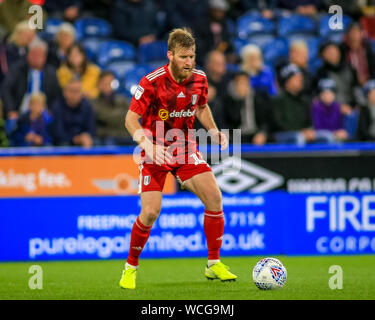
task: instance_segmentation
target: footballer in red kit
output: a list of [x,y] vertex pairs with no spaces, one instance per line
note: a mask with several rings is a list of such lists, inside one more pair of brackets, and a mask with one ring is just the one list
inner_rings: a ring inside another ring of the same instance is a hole
[[166,177],[169,172],[173,174],[182,187],[196,194],[205,206],[204,225],[204,231],[207,239],[208,259],[204,274],[207,279],[218,279],[222,281],[233,281],[238,277],[230,272],[229,267],[220,262],[220,251],[224,230],[224,215],[222,205],[222,195],[211,169],[197,149],[195,137],[193,133],[195,116],[210,134],[213,142],[220,143],[224,150],[229,144],[226,136],[218,130],[207,102],[207,94],[208,88],[206,76],[204,72],[195,68],[195,40],[191,33],[185,29],[175,29],[169,34],[167,56],[169,60],[168,64],[157,69],[142,78],[135,92],[125,120],[125,127],[142,150],[141,155],[139,189],[141,200],[141,212],[134,224],[132,229],[129,254],[120,282],[120,287],[127,289],[136,289],[136,276],[141,252],[147,241],[153,224],[159,215],[161,209],[162,193]]

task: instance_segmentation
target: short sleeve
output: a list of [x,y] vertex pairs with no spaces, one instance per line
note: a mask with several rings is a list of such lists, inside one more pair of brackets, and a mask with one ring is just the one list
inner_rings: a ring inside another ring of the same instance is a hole
[[150,82],[144,76],[140,82],[136,89],[131,102],[129,109],[134,112],[137,113],[142,116],[148,107],[150,106],[153,95],[154,89]]
[[207,103],[208,86],[207,78],[205,77],[203,77],[203,86],[202,93],[198,102],[198,106],[206,105]]

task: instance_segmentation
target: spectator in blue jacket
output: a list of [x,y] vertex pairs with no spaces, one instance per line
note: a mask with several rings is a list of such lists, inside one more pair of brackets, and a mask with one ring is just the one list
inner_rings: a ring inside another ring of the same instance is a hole
[[29,105],[29,110],[18,119],[15,133],[13,135],[13,144],[16,146],[44,146],[51,145],[50,125],[52,121],[52,117],[51,116],[46,109],[46,98],[45,94],[41,93],[35,93],[31,95]]
[[133,43],[135,45],[145,44],[155,40],[159,32],[156,17],[157,8],[152,0],[117,0],[113,6],[112,17],[112,24],[113,22],[115,36],[120,39]]
[[95,135],[95,115],[91,103],[83,96],[82,89],[82,85],[80,80],[73,79],[63,88],[63,97],[57,100],[52,107],[52,112],[54,119],[53,127],[54,131],[55,144],[62,145],[77,145],[85,147],[91,147],[93,144],[93,139]]
[[267,98],[277,95],[277,90],[275,77],[272,69],[264,65],[263,62],[262,52],[258,46],[252,44],[248,44],[241,50],[242,66],[242,70],[249,74],[251,86],[258,95]]

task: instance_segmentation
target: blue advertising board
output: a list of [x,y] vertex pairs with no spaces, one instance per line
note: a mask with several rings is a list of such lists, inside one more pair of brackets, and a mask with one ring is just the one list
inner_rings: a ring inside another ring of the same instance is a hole
[[[284,191],[274,191],[263,194],[240,193],[235,195],[223,194],[223,201],[225,216],[225,232],[222,248],[222,255],[271,255],[284,254],[295,255],[375,253],[375,194],[290,194]],[[12,198],[0,199],[0,261],[53,260],[127,258],[132,226],[140,210],[140,202],[138,196],[106,196],[100,197]],[[176,195],[163,197],[161,214],[153,227],[149,240],[141,257],[181,257],[206,256],[207,249],[203,229],[203,206],[199,199],[188,193],[177,193]]]

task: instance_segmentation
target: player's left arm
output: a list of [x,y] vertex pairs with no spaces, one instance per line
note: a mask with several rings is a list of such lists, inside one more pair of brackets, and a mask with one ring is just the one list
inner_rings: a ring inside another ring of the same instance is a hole
[[205,129],[208,131],[212,138],[214,142],[219,143],[220,143],[222,149],[226,149],[228,146],[228,140],[227,136],[218,129],[213,117],[212,114],[210,107],[206,103],[205,105],[201,105],[196,107],[196,116]]

